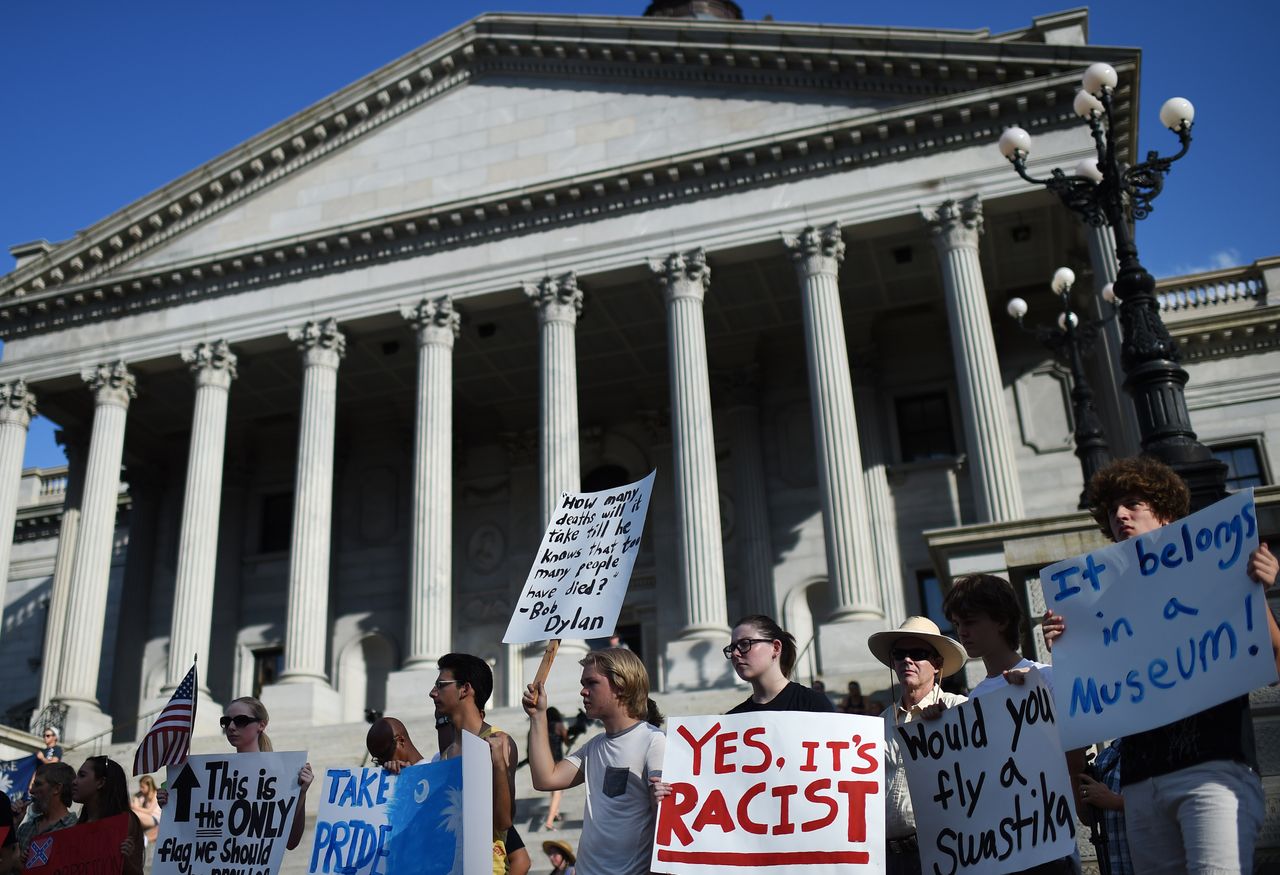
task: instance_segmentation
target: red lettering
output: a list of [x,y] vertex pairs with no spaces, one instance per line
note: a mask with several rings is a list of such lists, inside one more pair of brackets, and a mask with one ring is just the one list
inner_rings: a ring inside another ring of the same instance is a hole
[[762,762],[757,765],[743,765],[740,770],[749,774],[760,774],[767,770],[772,763],[772,752],[765,743],[756,741],[759,736],[765,733],[765,727],[754,727],[745,731],[742,736],[743,745],[759,750],[762,755]]
[[772,795],[780,800],[778,823],[772,829],[772,834],[776,835],[783,834],[793,834],[796,826],[789,819],[789,800],[799,789],[797,785],[784,785],[773,788]]
[[848,841],[854,843],[866,842],[866,796],[878,792],[878,783],[873,781],[840,781],[837,786],[839,791],[846,794],[849,806]]
[[[879,765],[878,759],[872,752],[876,750],[877,745],[875,741],[870,741],[857,746],[856,753],[863,761],[864,765],[860,766],[856,765],[851,768],[851,771],[857,774],[868,774],[876,771]],[[854,736],[855,745],[860,740],[860,736]]]
[[683,724],[678,727],[677,731],[690,745],[693,755],[693,775],[698,776],[701,772],[701,749],[715,734],[720,728],[718,721],[702,738],[695,739]]
[[814,741],[805,741],[800,743],[807,753],[805,763],[800,766],[800,770],[809,772],[818,770],[815,761],[815,753],[820,743]]
[[657,844],[666,846],[670,845],[673,833],[683,846],[690,844],[692,840],[691,832],[684,822],[684,816],[690,814],[696,806],[698,798],[697,790],[692,784],[681,782],[672,784],[672,793],[662,801],[659,812],[657,832]]
[[746,832],[757,835],[767,835],[767,827],[750,819],[748,809],[750,804],[766,787],[765,783],[761,782],[751,786],[742,796],[737,807],[737,818],[740,825]]
[[736,770],[736,766],[727,762],[725,757],[737,751],[735,742],[738,736],[738,732],[726,732],[716,737],[714,774],[722,774],[731,773]]
[[829,808],[827,814],[813,820],[802,823],[801,827],[802,833],[824,828],[835,821],[838,811],[838,805],[834,798],[824,795],[820,795],[820,791],[830,789],[832,781],[828,778],[823,778],[809,784],[805,791],[805,798],[813,803],[825,805]]
[[717,789],[712,789],[693,823],[693,829],[700,832],[709,825],[713,824],[719,826],[725,834],[734,831],[735,825],[726,805],[722,792]]
[[839,741],[828,741],[826,745],[832,752],[832,770],[837,772],[841,769],[840,760],[841,751],[847,750],[850,746],[849,742]]

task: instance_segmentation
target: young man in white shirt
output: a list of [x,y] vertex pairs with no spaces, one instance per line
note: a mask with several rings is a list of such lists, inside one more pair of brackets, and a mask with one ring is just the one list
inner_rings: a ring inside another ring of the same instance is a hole
[[649,790],[651,777],[661,776],[666,735],[646,722],[649,686],[647,672],[636,654],[620,647],[590,652],[581,662],[583,709],[588,717],[600,720],[606,730],[555,763],[552,758],[546,714],[548,698],[540,685],[530,684],[521,702],[531,722],[528,756],[533,786],[540,791],[561,790],[587,782],[587,797],[576,867],[578,875],[640,875],[649,871],[657,811]]

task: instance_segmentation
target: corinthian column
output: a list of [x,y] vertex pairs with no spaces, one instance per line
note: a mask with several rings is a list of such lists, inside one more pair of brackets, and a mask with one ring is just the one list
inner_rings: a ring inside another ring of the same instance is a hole
[[[174,598],[171,625],[167,684],[161,690],[165,699],[185,676],[196,654],[200,656],[200,697],[207,700],[208,690],[205,673],[208,669],[222,486],[229,388],[236,375],[237,358],[224,339],[201,344],[181,355],[195,377],[195,401],[179,540]],[[215,710],[208,701],[199,711],[213,716]],[[214,728],[217,724],[201,721]]]
[[303,387],[290,554],[285,638],[284,669],[278,683],[263,690],[263,700],[273,715],[282,711],[288,719],[314,725],[337,722],[341,718],[340,698],[329,684],[326,672],[334,451],[337,397],[337,370],[345,351],[345,339],[333,318],[310,322],[287,333],[303,356]]
[[899,549],[895,505],[887,478],[887,467],[878,418],[874,416],[876,392],[873,386],[864,384],[855,388],[855,404],[864,414],[859,418],[861,446],[863,454],[865,487],[871,524],[881,599],[888,627],[897,627],[905,618],[903,575]]
[[22,378],[8,383],[0,384],[0,605],[3,605],[3,598],[9,575],[9,566],[24,453],[30,422],[36,411],[36,399]]
[[947,200],[935,209],[921,211],[932,232],[942,271],[952,350],[965,430],[971,482],[978,522],[1017,520],[1024,516],[1013,442],[1005,408],[1002,384],[979,259],[978,245],[982,227],[981,202],[976,195],[961,201]]
[[737,539],[740,546],[740,574],[744,614],[760,613],[777,617],[778,606],[775,594],[773,572],[774,564],[760,433],[758,390],[754,371],[734,375],[730,391],[730,402],[727,411],[736,514]]
[[668,342],[678,569],[684,624],[678,639],[667,644],[667,688],[696,687],[711,682],[732,683],[732,673],[708,640],[723,641],[728,633],[718,485],[703,310],[703,301],[712,276],[701,248],[684,253],[674,253],[649,263],[663,291],[668,313]]
[[[576,366],[576,324],[583,307],[583,291],[578,287],[576,273],[570,272],[557,277],[545,277],[536,284],[526,284],[523,290],[538,312],[539,330],[540,413],[539,418],[539,493],[540,523],[545,529],[561,492],[577,492],[581,484]],[[546,685],[550,700],[569,701],[578,691],[578,659],[587,649],[580,640],[565,640]],[[525,649],[522,665],[523,680],[531,681],[542,654],[540,646],[532,645]]]
[[570,272],[556,278],[546,277],[536,284],[526,284],[523,290],[538,311],[540,342],[540,488],[541,524],[545,526],[561,492],[577,492],[580,487],[579,429],[577,394],[575,330],[583,305],[583,293],[577,284],[576,274]]
[[[57,695],[59,688],[62,651],[70,594],[71,573],[79,527],[85,472],[86,455],[83,436],[77,432],[75,438],[65,430],[60,428],[55,434],[55,439],[63,448],[68,461],[67,481],[59,530],[45,631],[38,709],[32,718],[38,720],[42,711]],[[32,729],[41,728],[33,724]]]
[[398,712],[426,708],[423,698],[435,675],[437,658],[452,649],[452,538],[453,350],[461,320],[448,295],[433,300],[423,299],[417,306],[402,308],[402,314],[415,330],[418,347],[417,397],[413,463],[414,469],[408,636],[408,655],[402,669],[388,678],[388,709]]
[[818,630],[818,650],[824,672],[858,670],[871,662],[861,624],[882,625],[883,615],[864,482],[849,363],[837,277],[845,249],[839,226],[834,223],[821,228],[807,227],[796,237],[783,236],[796,268],[802,296],[806,350],[829,585],[833,611]]
[[70,592],[57,698],[69,708],[64,728],[64,741],[79,742],[110,728],[110,717],[102,713],[97,698],[98,674],[102,648],[128,405],[135,394],[135,380],[122,360],[109,364],[101,364],[82,375],[93,394],[95,406],[82,502],[78,541],[72,565]]

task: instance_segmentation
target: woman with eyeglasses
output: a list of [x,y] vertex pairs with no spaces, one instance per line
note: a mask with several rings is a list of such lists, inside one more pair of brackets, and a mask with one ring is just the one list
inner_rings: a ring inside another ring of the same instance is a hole
[[128,830],[126,839],[121,843],[120,852],[123,859],[122,872],[126,875],[143,875],[144,843],[143,830],[138,818],[131,810],[128,791],[128,781],[121,766],[106,756],[94,756],[87,759],[80,768],[72,785],[72,801],[82,805],[77,824],[84,824],[106,819],[122,813],[128,813]]
[[730,644],[723,649],[724,656],[730,660],[737,675],[752,686],[752,695],[727,713],[733,714],[760,711],[787,711],[832,712],[835,707],[825,694],[790,680],[790,675],[798,655],[794,637],[778,626],[772,618],[764,615],[748,615],[738,620],[733,627]]

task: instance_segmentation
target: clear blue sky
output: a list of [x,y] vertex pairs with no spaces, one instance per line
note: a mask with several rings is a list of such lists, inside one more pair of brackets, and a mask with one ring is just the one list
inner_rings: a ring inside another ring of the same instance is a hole
[[[482,3],[429,0],[253,0],[120,0],[7,3],[0,21],[0,84],[6,99],[4,132],[0,134],[0,274],[13,269],[8,246],[39,238],[58,242],[485,10],[633,16],[642,12],[648,0],[501,0]],[[1197,106],[1195,141],[1190,155],[1177,165],[1152,216],[1138,230],[1144,262],[1159,277],[1242,263],[1280,253],[1271,206],[1280,201],[1280,181],[1272,161],[1280,125],[1274,106],[1274,40],[1280,24],[1277,4],[1228,0],[1166,0],[1160,3],[1114,0],[1091,9],[1090,43],[1143,47],[1140,145],[1165,151],[1174,140],[1158,123],[1158,108],[1167,96],[1185,96]],[[1011,29],[1027,26],[1034,16],[1071,8],[1067,0],[1010,0],[892,3],[845,0],[739,2],[747,18],[892,26]],[[54,465],[63,461],[44,420],[33,426],[26,465]]]

